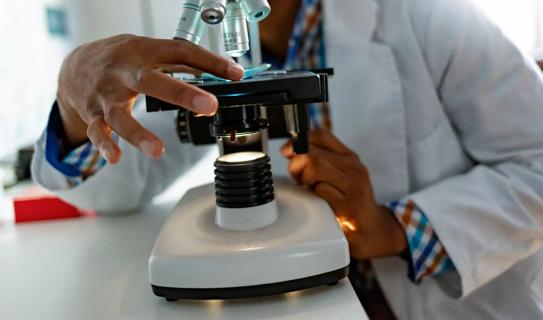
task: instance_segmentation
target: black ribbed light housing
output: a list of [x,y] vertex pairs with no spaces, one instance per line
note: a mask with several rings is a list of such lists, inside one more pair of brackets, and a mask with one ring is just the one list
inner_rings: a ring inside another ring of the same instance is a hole
[[215,161],[215,180],[216,202],[217,206],[225,208],[248,208],[263,205],[274,200],[274,195],[273,182],[271,170],[270,159],[266,154],[259,152],[240,152],[222,156]]

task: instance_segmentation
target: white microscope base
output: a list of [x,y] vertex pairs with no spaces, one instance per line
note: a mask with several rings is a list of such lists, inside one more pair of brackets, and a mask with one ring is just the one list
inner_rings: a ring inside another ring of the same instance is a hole
[[349,261],[348,244],[328,205],[308,191],[284,179],[275,179],[274,187],[280,215],[276,222],[268,227],[251,231],[230,231],[219,228],[215,223],[215,208],[214,186],[211,184],[192,189],[183,197],[162,229],[149,260],[150,281],[155,294],[169,300],[182,299],[221,299],[250,297],[282,293],[335,282],[347,276]]

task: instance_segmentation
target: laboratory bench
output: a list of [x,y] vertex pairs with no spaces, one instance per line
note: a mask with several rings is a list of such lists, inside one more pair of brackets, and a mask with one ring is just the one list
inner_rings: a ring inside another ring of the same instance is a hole
[[174,203],[157,203],[137,213],[108,217],[88,215],[78,218],[26,223],[0,222],[0,319],[207,319],[368,319],[348,279],[344,279],[334,286],[325,286],[276,296],[228,301],[217,300],[203,301],[180,300],[175,302],[168,302],[152,293],[148,278],[148,258],[158,234]]

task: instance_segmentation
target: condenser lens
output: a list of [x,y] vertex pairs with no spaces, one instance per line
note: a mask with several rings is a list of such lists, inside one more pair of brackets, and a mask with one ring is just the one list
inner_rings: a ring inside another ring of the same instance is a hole
[[219,163],[220,162],[229,163],[240,163],[257,160],[261,158],[265,158],[267,154],[260,152],[237,152],[239,153],[234,153],[225,155],[218,158]]

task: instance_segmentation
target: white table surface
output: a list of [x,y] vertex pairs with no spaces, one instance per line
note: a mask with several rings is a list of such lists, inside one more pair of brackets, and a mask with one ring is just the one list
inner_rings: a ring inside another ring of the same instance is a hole
[[0,223],[0,319],[213,319],[368,319],[349,282],[345,279],[335,286],[315,288],[279,296],[229,301],[192,301],[182,300],[172,303],[153,295],[148,281],[147,262],[151,249],[172,204],[151,207],[139,213],[117,217],[89,217],[67,220],[20,224]]

